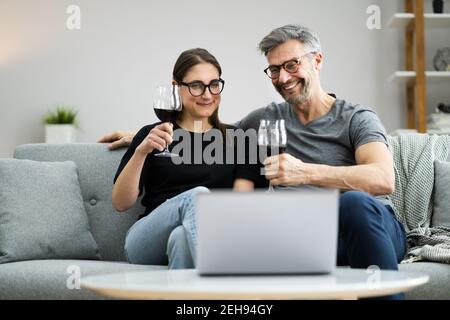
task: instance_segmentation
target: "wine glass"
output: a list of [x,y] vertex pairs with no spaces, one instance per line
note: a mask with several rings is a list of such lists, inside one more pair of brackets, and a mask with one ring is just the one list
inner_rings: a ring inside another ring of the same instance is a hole
[[287,146],[287,134],[285,124],[285,120],[283,119],[281,119],[279,120],[278,121],[279,140],[278,145],[279,148],[278,153],[280,154],[285,153]]
[[[278,120],[264,120],[264,119],[260,121],[260,125],[258,131],[258,144],[260,148],[266,152],[265,154],[269,157],[273,155],[281,154],[285,152],[287,144],[287,137],[284,119]],[[273,186],[270,182],[268,190],[270,192],[274,190]]]
[[[155,97],[153,101],[153,106],[155,113],[159,119],[163,122],[169,122],[173,123],[181,111],[182,107],[181,96],[180,98],[179,89],[177,85],[163,85],[161,86],[157,86],[156,93]],[[155,156],[160,157],[178,157],[179,155],[172,153],[168,150],[168,145],[166,144],[164,151],[155,154]]]

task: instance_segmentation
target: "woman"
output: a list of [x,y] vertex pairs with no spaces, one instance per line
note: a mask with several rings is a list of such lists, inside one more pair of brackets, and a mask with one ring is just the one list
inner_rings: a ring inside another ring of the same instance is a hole
[[[139,264],[168,264],[170,268],[194,268],[196,245],[196,230],[193,200],[198,192],[208,192],[210,188],[233,188],[237,190],[252,190],[255,182],[260,178],[258,166],[231,164],[225,164],[225,161],[213,164],[200,163],[193,161],[176,165],[171,158],[155,157],[154,154],[162,151],[167,143],[172,150],[181,141],[172,141],[173,130],[182,130],[190,136],[191,158],[198,157],[211,142],[203,140],[203,135],[210,130],[218,129],[222,134],[222,144],[224,156],[237,146],[226,142],[225,129],[232,127],[221,124],[218,118],[218,110],[224,83],[221,77],[221,68],[214,56],[204,49],[196,49],[184,51],[176,61],[173,72],[173,84],[179,86],[183,108],[177,119],[170,123],[157,123],[143,127],[135,136],[128,150],[122,160],[116,174],[112,197],[113,205],[118,211],[124,211],[130,208],[144,191],[142,203],[146,208],[145,212],[127,233],[125,244],[125,252],[129,262]],[[194,148],[194,141],[203,141],[201,150]]]

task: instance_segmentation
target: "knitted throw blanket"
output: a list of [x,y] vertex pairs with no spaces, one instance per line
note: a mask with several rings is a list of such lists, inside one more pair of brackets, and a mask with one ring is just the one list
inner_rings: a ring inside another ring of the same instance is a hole
[[441,135],[411,134],[412,135],[388,136],[388,142],[394,159],[395,173],[395,191],[391,196],[396,216],[403,225],[407,233],[408,250],[403,263],[425,260],[437,262],[450,263],[450,228],[438,226],[431,229],[430,225],[433,208],[434,160],[446,161],[449,149],[450,136]]

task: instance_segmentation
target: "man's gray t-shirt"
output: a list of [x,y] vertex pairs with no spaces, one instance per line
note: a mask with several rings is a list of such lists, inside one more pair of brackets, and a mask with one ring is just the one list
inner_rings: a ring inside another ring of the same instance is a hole
[[[287,135],[287,145],[286,152],[295,157],[307,163],[323,164],[333,166],[347,166],[356,165],[355,152],[358,147],[370,142],[381,142],[387,145],[386,131],[377,114],[369,108],[358,104],[353,104],[337,98],[328,113],[306,124],[300,122],[291,105],[287,102],[277,103],[273,102],[266,107],[256,109],[235,125],[245,130],[252,128],[258,130],[260,119],[274,120],[279,119],[285,119]],[[386,204],[390,204],[385,197],[376,197]]]

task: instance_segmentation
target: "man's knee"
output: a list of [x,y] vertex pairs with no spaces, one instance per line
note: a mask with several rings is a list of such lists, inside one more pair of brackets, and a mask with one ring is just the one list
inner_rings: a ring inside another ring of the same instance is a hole
[[340,200],[339,215],[340,223],[344,226],[349,227],[351,226],[361,230],[363,230],[371,225],[373,221],[373,219],[378,217],[379,215],[377,211],[373,205],[374,200],[372,196],[364,192],[354,191],[348,191],[341,196]]
[[372,196],[367,193],[359,191],[348,191],[341,195],[340,200],[340,208],[345,208],[357,206],[360,206],[364,204],[372,198]]

